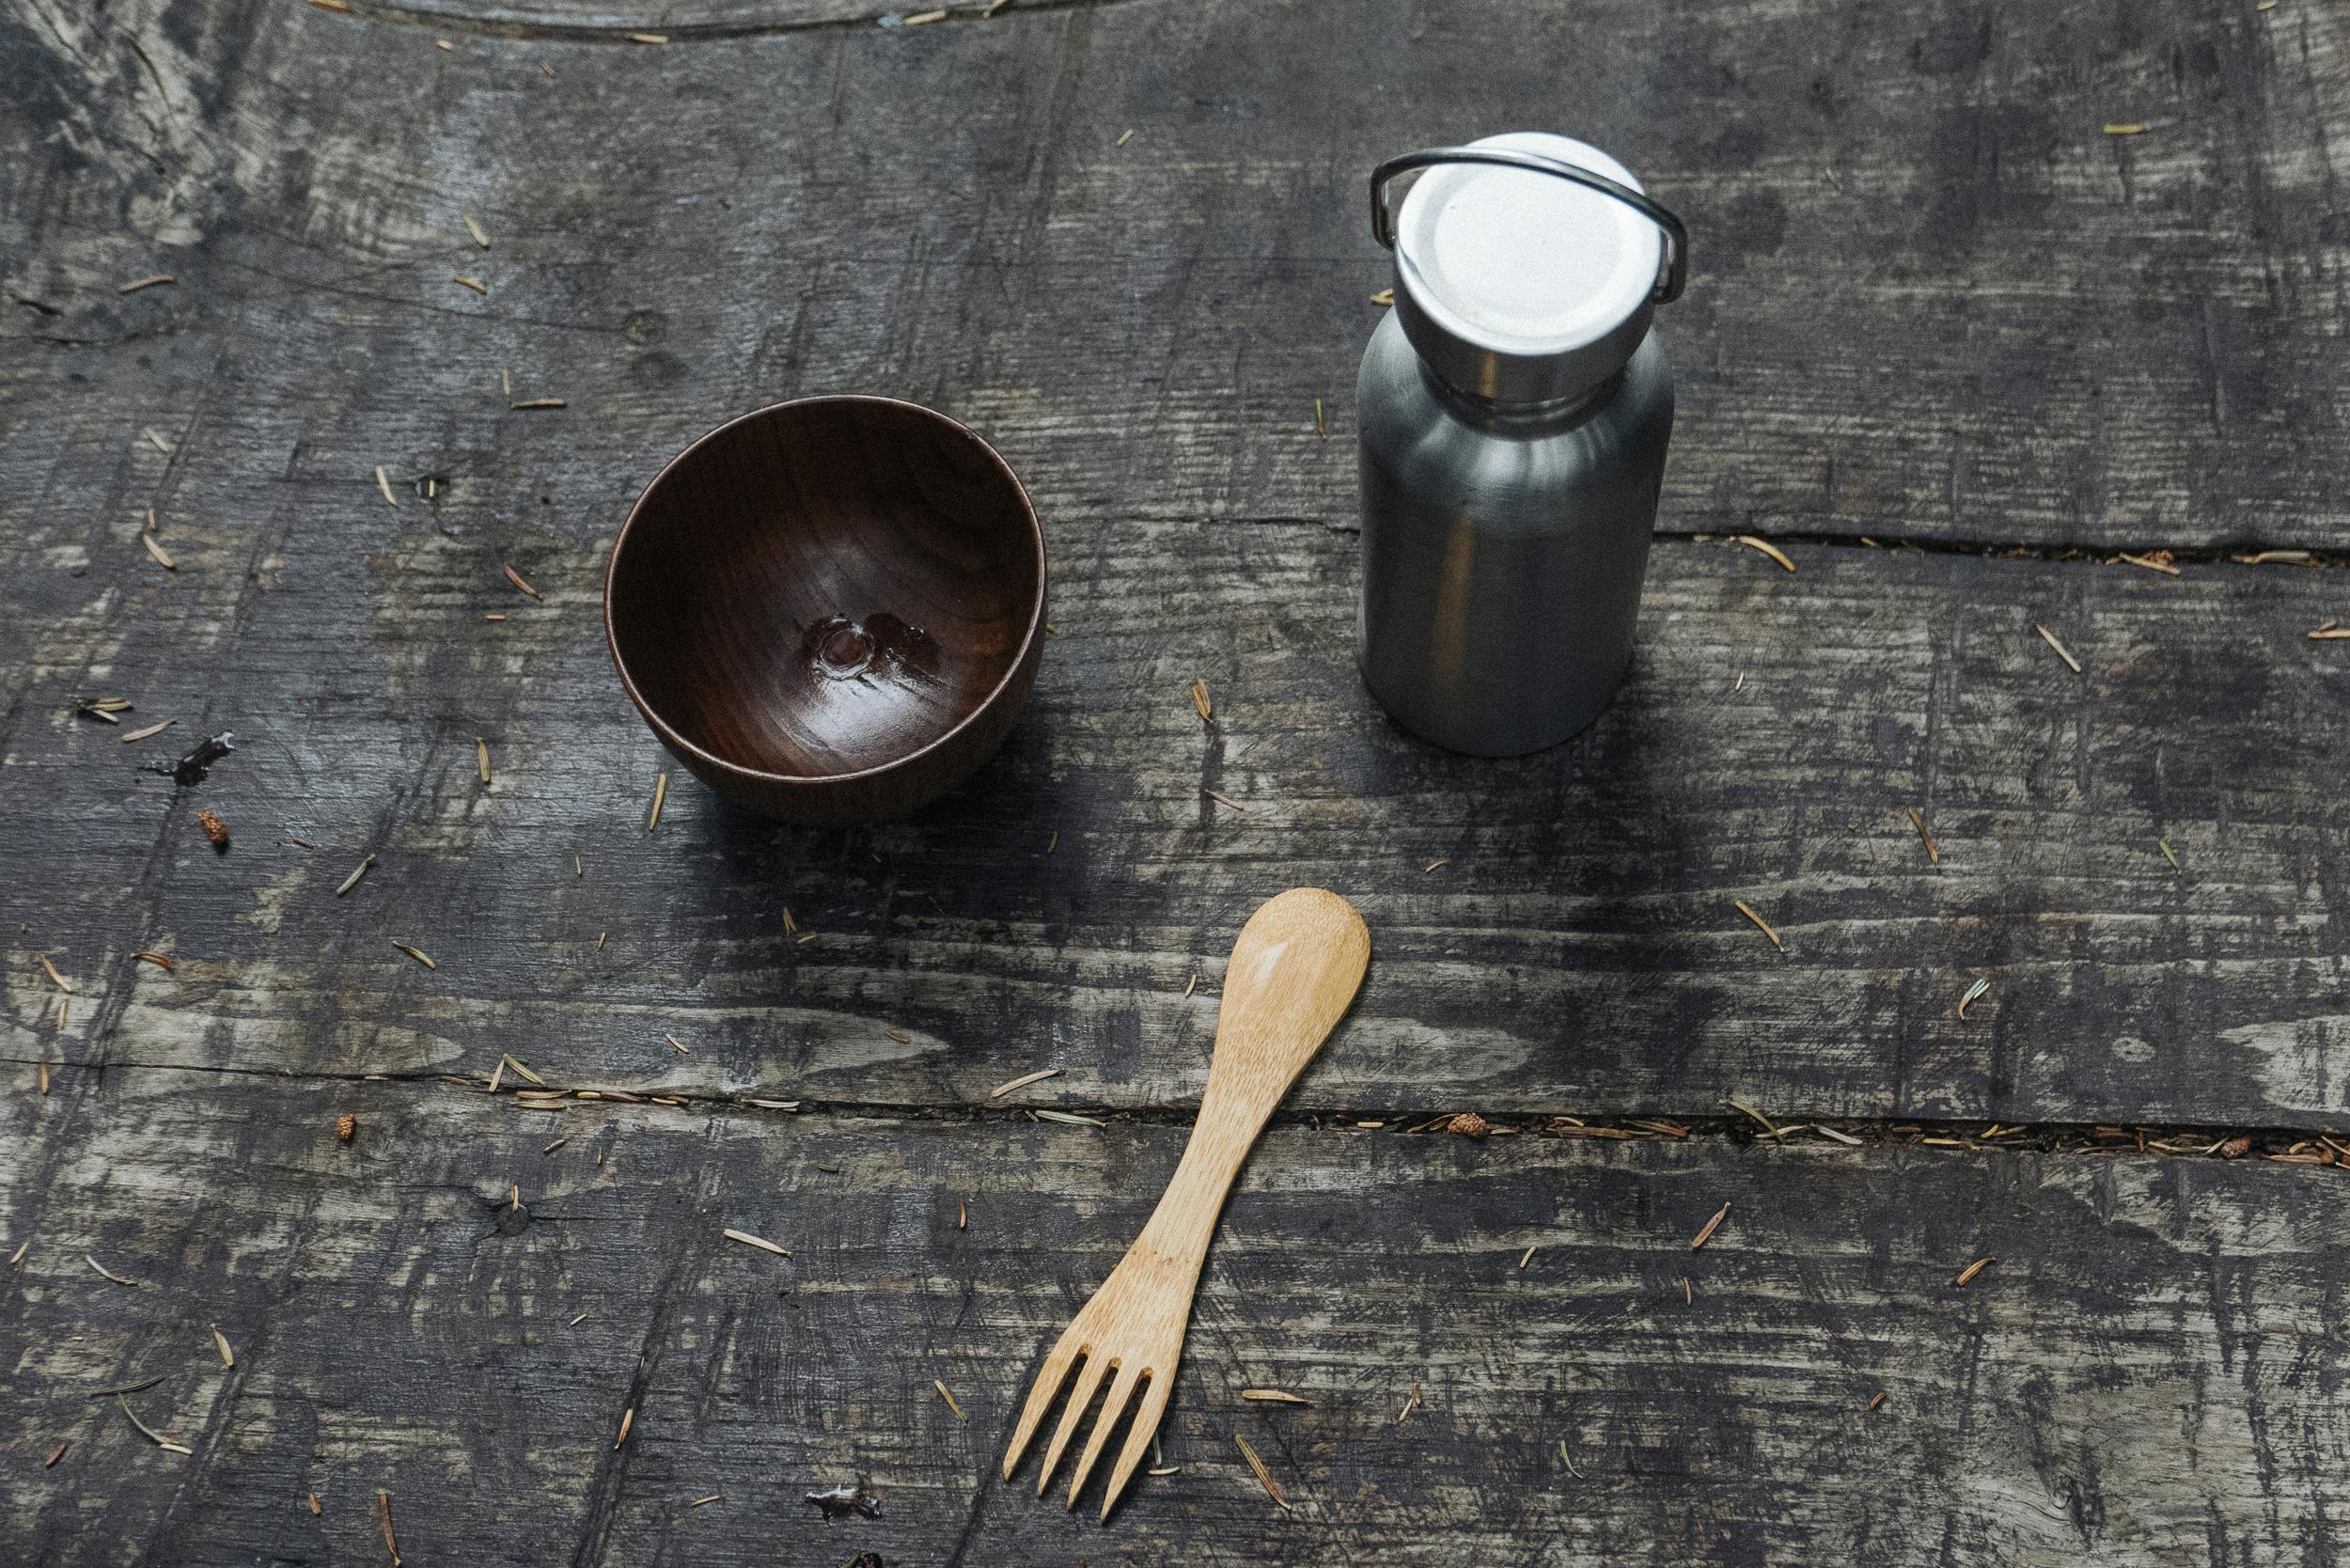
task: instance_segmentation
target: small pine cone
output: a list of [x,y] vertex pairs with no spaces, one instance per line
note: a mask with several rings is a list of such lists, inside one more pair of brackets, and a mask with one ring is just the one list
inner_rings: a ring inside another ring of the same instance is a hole
[[337,1135],[341,1141],[348,1143],[353,1139],[357,1126],[357,1121],[354,1113],[345,1112],[338,1115],[336,1125]]
[[1447,1131],[1480,1139],[1489,1134],[1490,1128],[1484,1118],[1474,1112],[1463,1112],[1454,1116],[1448,1124]]
[[230,838],[227,825],[218,816],[209,809],[200,809],[197,814],[197,821],[208,841],[218,848],[225,849],[228,846]]

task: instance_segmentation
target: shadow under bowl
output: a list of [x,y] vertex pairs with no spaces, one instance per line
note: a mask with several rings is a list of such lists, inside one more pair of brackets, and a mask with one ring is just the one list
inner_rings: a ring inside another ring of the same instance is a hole
[[603,600],[608,645],[622,683],[654,732],[683,765],[727,800],[776,820],[817,826],[877,820],[910,813],[964,781],[998,749],[1026,705],[1041,654],[1046,570],[1040,525],[1020,482],[993,448],[955,420],[913,404],[883,397],[826,396],[782,403],[738,418],[702,437],[663,467],[634,506],[612,550]]

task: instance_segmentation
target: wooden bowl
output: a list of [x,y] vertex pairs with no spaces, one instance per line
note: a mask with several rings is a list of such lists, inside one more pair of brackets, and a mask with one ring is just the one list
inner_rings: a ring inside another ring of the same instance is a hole
[[604,587],[607,642],[622,683],[654,732],[686,767],[722,796],[753,811],[797,824],[840,824],[911,813],[965,779],[996,751],[1023,710],[1038,668],[1045,599],[1045,564],[1040,523],[1018,479],[991,447],[956,421],[911,403],[880,397],[832,396],[794,400],[744,416],[707,434],[668,463],[636,500],[615,543]]

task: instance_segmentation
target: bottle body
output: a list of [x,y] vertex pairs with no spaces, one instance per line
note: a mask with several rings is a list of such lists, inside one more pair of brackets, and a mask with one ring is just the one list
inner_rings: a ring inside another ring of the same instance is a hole
[[1426,740],[1470,755],[1511,756],[1545,748],[1584,729],[1607,705],[1626,670],[1673,417],[1670,373],[1659,337],[1650,330],[1619,373],[1589,396],[1562,405],[1497,405],[1461,394],[1434,376],[1390,314],[1373,334],[1357,380],[1362,569],[1357,656],[1366,683],[1397,721]]

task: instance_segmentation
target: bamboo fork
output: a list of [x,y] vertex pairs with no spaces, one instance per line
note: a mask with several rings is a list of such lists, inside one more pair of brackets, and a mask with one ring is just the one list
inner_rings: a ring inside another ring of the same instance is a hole
[[1139,1384],[1144,1388],[1102,1503],[1104,1521],[1145,1453],[1171,1394],[1190,1309],[1215,1223],[1237,1170],[1277,1104],[1350,1005],[1367,968],[1371,941],[1361,917],[1343,899],[1324,890],[1299,887],[1261,904],[1237,938],[1229,962],[1208,1084],[1186,1152],[1152,1215],[1113,1273],[1070,1324],[1045,1358],[1005,1454],[1001,1473],[1008,1482],[1073,1368],[1084,1362],[1043,1460],[1036,1490],[1042,1493],[1105,1374],[1117,1373],[1071,1482],[1067,1506],[1073,1502]]

